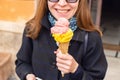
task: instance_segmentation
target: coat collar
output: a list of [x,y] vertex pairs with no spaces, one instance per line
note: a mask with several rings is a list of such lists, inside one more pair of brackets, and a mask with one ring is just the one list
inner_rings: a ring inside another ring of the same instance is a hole
[[49,30],[50,30],[50,29],[52,26],[49,21],[48,18],[48,14],[46,14],[43,18],[41,22],[42,27],[44,27]]
[[86,32],[85,31],[80,29],[81,28],[77,28],[74,32],[74,35],[72,39],[73,40],[77,41],[82,42],[84,41]]
[[[81,28],[77,28],[74,32],[74,35],[72,39],[73,40],[81,42],[85,41],[84,40],[86,31],[85,33],[85,31],[80,29]],[[43,18],[41,22],[42,27],[44,27],[49,30],[50,30],[51,26],[52,27],[48,19],[48,15],[47,17],[48,14],[46,14]]]

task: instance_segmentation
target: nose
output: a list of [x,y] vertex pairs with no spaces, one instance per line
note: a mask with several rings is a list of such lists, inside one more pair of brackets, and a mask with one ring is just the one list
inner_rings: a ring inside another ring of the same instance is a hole
[[61,6],[65,6],[67,4],[66,0],[59,0],[58,4]]

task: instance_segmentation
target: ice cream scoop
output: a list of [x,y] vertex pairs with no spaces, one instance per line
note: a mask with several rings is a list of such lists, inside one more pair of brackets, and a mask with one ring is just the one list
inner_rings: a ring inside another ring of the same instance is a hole
[[57,42],[61,43],[65,42],[69,42],[72,38],[73,34],[72,30],[69,28],[69,21],[67,19],[63,18],[59,18],[57,22],[56,20],[55,26],[52,27],[51,30],[52,35]]
[[63,18],[59,18],[57,22],[56,20],[55,26],[51,28],[51,33],[52,33],[55,34],[53,33],[58,34],[62,34],[68,31],[69,27],[69,21],[67,19]]
[[54,37],[55,41],[60,42],[58,43],[63,43],[68,42],[72,39],[73,33],[71,29],[68,29],[67,32],[62,33],[64,34],[58,33],[53,33],[52,36]]

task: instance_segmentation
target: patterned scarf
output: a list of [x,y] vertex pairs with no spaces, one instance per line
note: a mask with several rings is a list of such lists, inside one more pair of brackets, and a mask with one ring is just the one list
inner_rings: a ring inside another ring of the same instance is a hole
[[[73,17],[69,19],[70,24],[69,27],[71,28],[73,32],[77,29],[77,24],[76,19],[77,18]],[[56,20],[51,14],[50,12],[48,15],[48,18],[52,26],[54,26],[54,23],[55,25]]]

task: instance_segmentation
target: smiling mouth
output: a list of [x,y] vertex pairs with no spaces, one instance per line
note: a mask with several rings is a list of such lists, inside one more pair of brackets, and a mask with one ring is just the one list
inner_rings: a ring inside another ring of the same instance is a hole
[[68,9],[64,10],[56,9],[57,12],[62,14],[67,13],[71,10]]

